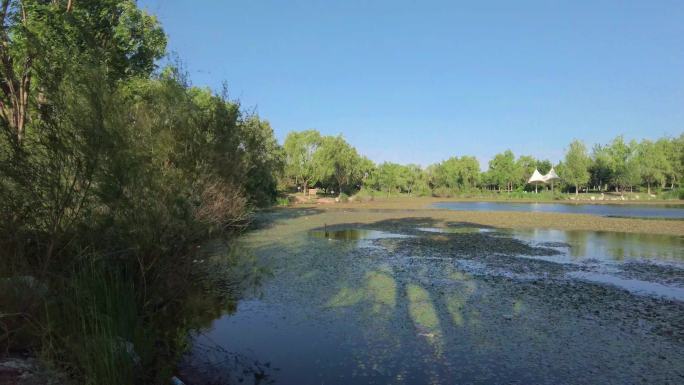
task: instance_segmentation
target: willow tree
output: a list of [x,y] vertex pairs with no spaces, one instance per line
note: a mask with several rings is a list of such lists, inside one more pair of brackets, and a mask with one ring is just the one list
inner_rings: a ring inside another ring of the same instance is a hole
[[345,141],[342,136],[331,137],[331,135],[323,138],[320,146],[314,156],[314,162],[316,166],[318,180],[325,180],[331,178],[337,183],[338,194],[348,190],[349,186],[353,184],[357,179],[361,179],[362,160],[355,148]]
[[295,184],[302,183],[303,193],[307,191],[309,184],[315,180],[319,173],[317,169],[317,165],[314,159],[314,155],[322,143],[322,138],[319,132],[315,130],[307,130],[305,131],[289,133],[285,140],[283,147],[285,155],[285,170],[286,174],[295,180]]

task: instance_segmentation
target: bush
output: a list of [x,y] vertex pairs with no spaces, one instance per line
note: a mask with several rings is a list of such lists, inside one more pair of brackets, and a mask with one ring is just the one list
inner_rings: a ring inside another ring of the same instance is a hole
[[680,188],[664,192],[660,196],[661,199],[675,199],[684,200],[684,188],[680,186]]
[[338,201],[344,203],[348,202],[349,200],[349,195],[348,195],[345,193],[340,193],[338,197]]
[[289,198],[290,197],[277,197],[276,200],[276,205],[279,206],[286,206],[290,205],[291,201]]
[[375,199],[376,191],[375,191],[371,189],[363,188],[359,190],[355,196],[355,200],[360,200],[358,201],[365,202],[372,201]]
[[454,190],[450,188],[442,186],[436,188],[432,190],[432,196],[434,197],[445,198],[449,198],[454,196]]

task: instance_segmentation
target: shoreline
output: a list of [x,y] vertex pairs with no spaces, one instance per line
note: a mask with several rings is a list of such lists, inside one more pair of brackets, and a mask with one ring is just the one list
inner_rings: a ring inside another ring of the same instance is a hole
[[551,229],[566,230],[655,234],[684,236],[684,221],[667,219],[639,218],[607,217],[585,214],[577,214],[537,212],[489,211],[455,211],[426,207],[426,203],[432,203],[432,197],[430,201],[423,199],[410,200],[406,199],[397,200],[322,204],[300,204],[284,207],[277,207],[273,209],[296,215],[304,216],[313,221],[329,224],[327,225],[349,223],[369,224],[379,220],[423,217],[432,219],[444,225],[459,223],[466,223],[491,227],[515,229]]
[[437,199],[444,199],[439,202],[476,202],[499,203],[532,203],[555,204],[560,204],[581,205],[585,204],[600,205],[652,205],[656,206],[665,205],[670,205],[681,206],[684,208],[684,200],[617,200],[599,200],[581,199],[575,200],[571,199],[553,200],[546,199],[542,200],[526,199],[515,198],[507,199],[483,198],[434,198]]

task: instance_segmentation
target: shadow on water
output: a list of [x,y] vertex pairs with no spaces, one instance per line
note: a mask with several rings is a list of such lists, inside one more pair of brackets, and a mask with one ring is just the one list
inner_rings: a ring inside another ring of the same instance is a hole
[[[185,329],[177,331],[171,329],[169,333],[183,333],[189,329],[188,344],[192,346],[192,351],[181,359],[179,370],[182,377],[189,379],[189,383],[206,384],[217,384],[234,383],[234,378],[229,376],[224,378],[217,376],[228,370],[231,374],[240,372],[242,377],[250,376],[262,384],[268,383],[268,372],[272,368],[257,361],[247,359],[239,355],[228,352],[221,346],[209,343],[198,343],[198,338],[204,335],[204,331],[210,328],[214,320],[237,313],[240,301],[245,297],[257,297],[261,295],[260,288],[264,279],[272,277],[272,272],[249,250],[235,243],[227,243],[221,239],[211,242],[207,242],[197,249],[193,261],[197,275],[198,285],[202,290],[186,294],[183,300],[183,313],[176,316],[184,320]],[[206,372],[213,372],[211,378],[205,378]],[[215,362],[220,362],[219,367],[225,370],[217,370]],[[195,353],[203,350],[201,356]]]
[[[562,239],[538,233],[534,239],[506,230],[465,223],[447,223],[430,218],[403,218],[366,223],[344,223],[280,235],[273,231],[254,234],[268,239],[269,247],[258,247],[257,252],[273,261],[275,274],[264,282],[262,296],[241,301],[235,311],[220,318],[195,340],[194,359],[206,359],[212,364],[201,368],[203,383],[322,383],[337,384],[404,383],[408,384],[495,383],[674,383],[681,374],[677,364],[684,356],[684,348],[679,342],[684,336],[684,304],[656,297],[636,296],[611,286],[587,283],[567,275],[573,271],[587,271],[587,267],[562,263],[568,245],[578,242],[592,242],[593,237],[574,234]],[[291,237],[300,237],[300,242],[288,242]]]

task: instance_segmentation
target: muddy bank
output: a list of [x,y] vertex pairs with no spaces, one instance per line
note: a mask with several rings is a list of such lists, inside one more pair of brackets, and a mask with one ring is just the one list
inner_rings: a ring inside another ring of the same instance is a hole
[[307,218],[320,224],[351,223],[370,223],[381,220],[407,218],[427,218],[434,226],[447,225],[451,223],[470,223],[487,227],[522,229],[549,228],[567,230],[605,231],[631,233],[664,234],[684,236],[684,221],[674,220],[623,218],[602,217],[583,214],[568,214],[529,212],[494,212],[452,211],[427,208],[426,204],[412,203],[409,199],[405,202],[400,201],[352,204],[338,204],[330,206],[297,206],[272,210],[266,217],[275,217],[284,220],[291,218]]

